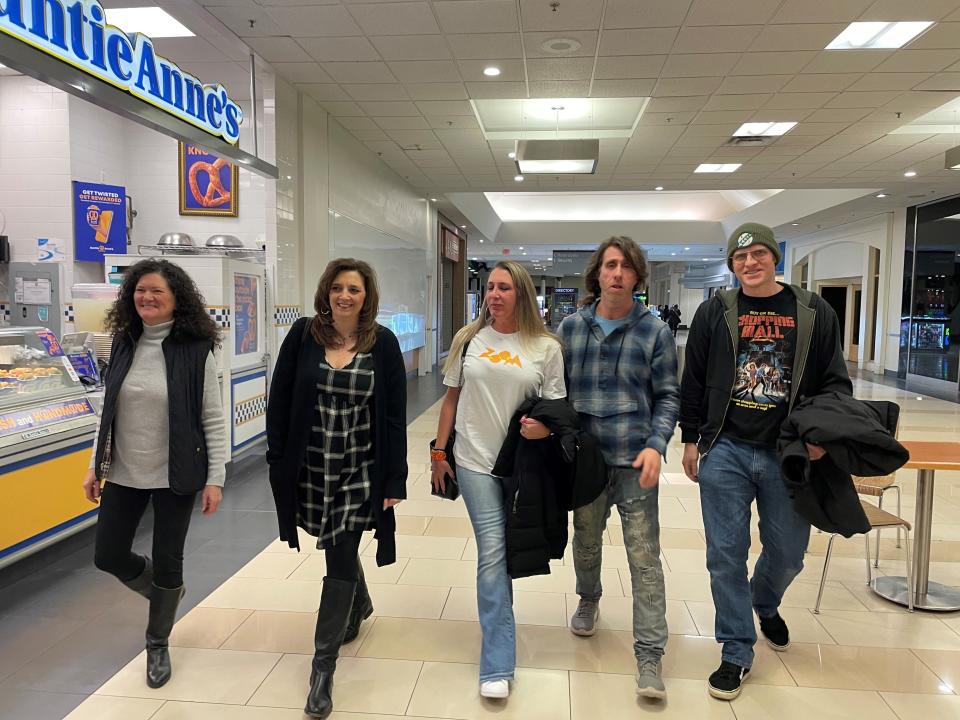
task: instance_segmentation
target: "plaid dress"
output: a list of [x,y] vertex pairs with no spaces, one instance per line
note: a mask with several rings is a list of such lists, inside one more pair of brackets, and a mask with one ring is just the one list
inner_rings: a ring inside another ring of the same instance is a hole
[[335,545],[344,532],[369,530],[376,526],[371,500],[370,468],[373,464],[371,410],[374,387],[374,362],[370,353],[357,353],[352,361],[342,369],[331,368],[324,359],[319,365],[316,402],[313,424],[298,488],[298,524],[309,534],[318,538],[317,546],[320,550]]

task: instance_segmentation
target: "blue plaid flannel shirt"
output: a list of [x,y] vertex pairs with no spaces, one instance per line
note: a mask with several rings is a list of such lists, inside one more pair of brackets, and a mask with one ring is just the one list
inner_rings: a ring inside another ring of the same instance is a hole
[[679,394],[678,365],[675,341],[667,325],[653,316],[645,306],[636,304],[624,325],[605,336],[595,320],[596,302],[565,318],[557,330],[562,342],[569,400],[577,411],[585,429],[598,441],[609,466],[630,467],[641,449],[652,448],[664,455],[679,416]]

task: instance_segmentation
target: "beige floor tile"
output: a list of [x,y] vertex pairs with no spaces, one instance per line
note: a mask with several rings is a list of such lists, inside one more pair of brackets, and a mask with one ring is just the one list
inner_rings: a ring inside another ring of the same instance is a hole
[[688,529],[668,528],[661,528],[660,537],[661,548],[705,550],[706,546],[704,537],[700,531]]
[[517,626],[517,666],[522,667],[561,670],[575,670],[587,672],[604,672],[622,674],[632,674],[636,672],[632,633],[607,630],[598,630],[594,636],[587,638],[575,636],[565,627]]
[[812,720],[849,720],[853,718],[869,718],[873,720],[898,720],[877,692],[810,688],[764,686],[754,683],[752,676],[745,686],[739,698],[732,704],[737,720]]
[[[513,602],[514,615],[518,624],[540,625],[564,627],[567,623],[567,614],[565,598],[562,594],[519,591],[515,591]],[[452,588],[441,618],[447,620],[478,621],[477,596],[475,588]]]
[[[293,653],[310,654],[314,649],[314,632],[316,621],[316,613],[278,612],[270,611],[255,611],[230,637],[221,647],[227,649],[266,652]],[[355,655],[365,636],[371,629],[372,621],[362,622],[358,639],[342,647],[341,656],[350,656]]]
[[386,618],[378,618],[357,651],[357,657],[412,659],[427,661],[468,663],[478,661],[481,644],[481,634],[479,624],[475,622]]
[[207,648],[219,648],[250,615],[252,611],[248,609],[234,609],[207,607],[195,607],[176,624],[170,637],[170,644],[176,646]]
[[917,657],[941,679],[945,687],[953,688],[955,692],[960,693],[960,642],[955,650],[926,650],[916,649],[911,652]]
[[[395,584],[402,573],[407,563],[407,558],[398,558],[395,563],[382,567],[376,566],[375,551],[371,556],[362,555],[361,560],[364,570],[366,582],[371,583]],[[323,555],[312,555],[292,573],[288,580],[299,581],[321,581],[326,574],[325,559]]]
[[960,720],[960,696],[943,695],[905,694],[885,692],[881,694],[883,698],[901,720]]
[[842,689],[887,691],[910,693],[941,693],[942,681],[915,656],[905,649],[838,646],[792,643],[788,651],[780,655],[781,659],[799,686]]
[[469,519],[465,517],[433,517],[423,534],[427,536],[470,538],[474,537],[473,529]]
[[422,535],[429,524],[431,518],[427,517],[411,516],[396,516],[397,533],[409,536]]
[[[340,713],[356,712],[401,715],[405,712],[422,666],[419,661],[345,657],[338,660],[332,700]],[[250,700],[248,705],[276,707],[303,707],[308,689],[311,656],[289,654],[284,656]]]
[[[708,677],[720,664],[721,647],[711,638],[671,635],[663,659],[663,672],[665,677],[673,677],[705,681]],[[791,686],[796,684],[776,653],[765,644],[758,643],[755,647],[755,657],[749,681],[756,684]]]
[[[461,559],[466,543],[466,539],[459,538],[430,537],[419,535],[410,535],[396,534],[397,558],[442,559]],[[371,544],[363,554],[365,556],[375,556],[376,546]]]
[[408,499],[398,505],[395,509],[398,516],[423,516],[457,518],[468,519],[465,503],[458,501],[452,501],[435,498],[433,499]]
[[[832,645],[836,644],[833,638],[817,620],[811,610],[804,608],[782,607],[778,611],[788,625],[792,642],[813,643]],[[712,602],[701,602],[687,601],[686,605],[693,618],[697,628],[697,634],[706,637],[714,638],[714,626],[715,610]],[[760,632],[758,619],[754,615],[754,622],[759,643],[764,641]]]
[[439,619],[448,596],[448,587],[403,585],[370,584],[369,589],[374,605],[374,616],[381,617]]
[[[666,594],[667,599],[690,601],[712,601],[712,596],[710,591],[709,576],[705,573],[686,573],[665,571],[664,575]],[[624,589],[631,588],[629,573],[625,572],[621,574]]]
[[149,689],[144,682],[145,653],[141,653],[95,692],[100,695],[155,698],[193,702],[202,702],[244,705],[272,670],[280,658],[280,654],[270,653],[170,647],[170,656],[174,671],[169,682],[161,688]]
[[675,509],[660,510],[660,523],[662,528],[669,528],[703,530],[703,525],[702,516],[698,513],[693,513],[684,511],[681,506]]
[[[829,581],[825,588],[820,610],[861,611],[868,609],[842,584]],[[797,578],[789,587],[783,597],[782,606],[812,609],[815,605],[819,587],[819,582],[806,582]]]
[[303,553],[282,553],[264,552],[254,558],[236,573],[234,577],[264,578],[273,579],[283,579],[288,577],[309,557]]
[[664,548],[662,552],[669,566],[670,572],[699,573],[707,573],[705,549],[675,548]]
[[201,606],[226,608],[299,612],[314,612],[318,607],[322,583],[318,580],[301,580],[287,579],[282,581],[256,578],[230,578],[201,602]]
[[163,704],[163,700],[153,699],[116,697],[92,695],[66,716],[65,720],[149,720]]
[[[576,589],[576,577],[574,568],[570,566],[551,565],[551,572],[547,575],[541,575],[515,580],[513,585],[516,590],[565,594]],[[604,595],[611,597],[624,594],[618,570],[610,568],[601,569],[601,583]]]
[[[626,597],[604,596],[600,604],[600,615],[597,624],[598,629],[614,630],[633,633],[633,597]],[[683,601],[667,600],[667,622],[670,634],[698,634],[697,628]],[[579,596],[572,594],[566,594],[567,615],[567,624],[578,606]]]
[[664,680],[669,699],[663,703],[638,698],[635,693],[636,685],[633,676],[595,673],[570,672],[571,720],[592,720],[596,718],[607,720],[635,720],[648,712],[666,720],[688,720],[693,718],[707,720],[734,720],[731,704],[714,701],[707,694],[702,681],[668,678]]
[[508,701],[486,700],[479,697],[478,669],[476,665],[437,663],[425,663],[408,710],[413,715],[471,720],[496,717],[500,720],[556,720],[569,717],[569,686],[567,672],[518,668],[515,681],[511,685],[511,695]]
[[398,584],[425,586],[474,587],[476,583],[477,564],[473,561],[453,560],[433,560],[412,558],[407,561],[406,568],[399,578]]
[[945,631],[944,624],[934,617],[918,613],[910,614],[904,610],[900,613],[864,612],[854,612],[823,610],[817,619],[840,645],[941,650],[960,650],[960,638],[954,633]]
[[167,702],[151,720],[303,720],[304,716],[302,710],[289,708],[266,708],[246,706],[235,706],[218,704],[187,702]]

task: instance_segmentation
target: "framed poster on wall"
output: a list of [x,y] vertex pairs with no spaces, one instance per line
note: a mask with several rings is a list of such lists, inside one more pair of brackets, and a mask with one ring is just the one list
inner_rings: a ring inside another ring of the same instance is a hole
[[194,146],[180,142],[178,165],[179,215],[221,216],[238,217],[238,169],[236,165]]
[[258,277],[250,275],[234,274],[234,305],[235,317],[234,326],[235,342],[234,355],[239,356],[258,352]]
[[73,181],[73,188],[75,260],[81,261],[103,262],[104,254],[121,254],[126,252],[126,192],[125,187]]

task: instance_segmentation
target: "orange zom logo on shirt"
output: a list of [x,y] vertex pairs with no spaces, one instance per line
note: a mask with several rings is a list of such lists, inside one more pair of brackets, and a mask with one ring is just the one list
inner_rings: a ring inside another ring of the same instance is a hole
[[507,351],[496,352],[493,348],[488,348],[479,356],[488,360],[494,364],[502,363],[506,365],[514,365],[522,368],[522,363],[518,355],[512,355]]

